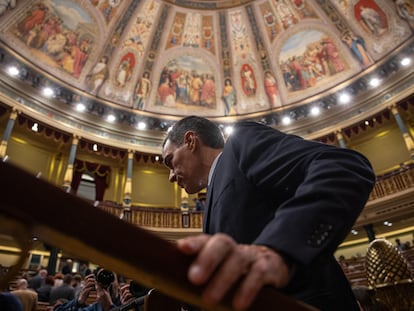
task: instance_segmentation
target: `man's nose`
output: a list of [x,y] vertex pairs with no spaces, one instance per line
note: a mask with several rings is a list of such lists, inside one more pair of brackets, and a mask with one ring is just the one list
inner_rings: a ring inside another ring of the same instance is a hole
[[169,180],[172,184],[173,183],[176,181],[176,176],[174,172],[175,171],[171,169],[169,175]]

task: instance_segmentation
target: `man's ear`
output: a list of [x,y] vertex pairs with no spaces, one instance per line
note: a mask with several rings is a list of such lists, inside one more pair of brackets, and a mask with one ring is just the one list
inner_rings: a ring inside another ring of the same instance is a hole
[[187,146],[188,149],[193,150],[195,148],[196,144],[196,136],[194,132],[192,131],[188,131],[185,133],[184,142]]

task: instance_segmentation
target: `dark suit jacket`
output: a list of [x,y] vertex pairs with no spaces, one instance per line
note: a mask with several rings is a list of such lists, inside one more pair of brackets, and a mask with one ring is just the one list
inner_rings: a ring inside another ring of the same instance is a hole
[[293,261],[295,270],[292,280],[284,292],[325,311],[348,311],[359,310],[348,282],[334,257],[333,253],[349,232],[365,204],[375,182],[375,176],[368,161],[357,152],[307,140],[291,135],[287,135],[269,127],[252,122],[239,122],[226,143],[213,174],[208,190],[203,228],[204,232],[212,234],[220,232],[227,233],[239,243],[265,245],[280,252]]

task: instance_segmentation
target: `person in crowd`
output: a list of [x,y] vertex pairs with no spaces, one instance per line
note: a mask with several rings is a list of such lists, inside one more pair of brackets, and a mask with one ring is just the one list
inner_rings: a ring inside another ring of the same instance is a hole
[[67,259],[65,263],[62,267],[62,271],[61,271],[63,275],[70,274],[72,274],[73,264],[73,263],[72,259]]
[[[54,309],[56,311],[107,311],[116,307],[127,303],[136,298],[129,292],[129,285],[120,287],[117,276],[114,272],[114,277],[112,282],[109,284],[103,284],[98,282],[95,274],[91,274],[85,277],[83,286],[77,297],[66,303],[61,305]],[[92,291],[96,291],[96,301],[88,305],[87,302]]]
[[91,269],[89,267],[87,262],[81,262],[79,268],[79,273],[83,276],[81,277],[85,277],[90,274],[91,274]]
[[26,279],[19,279],[16,284],[16,289],[11,293],[14,295],[19,299],[23,307],[23,311],[36,311],[38,302],[37,293],[33,290],[28,288],[28,283]]
[[73,275],[73,277],[71,285],[74,289],[75,291],[75,295],[76,297],[79,293],[81,289],[83,278],[81,274],[79,273],[77,273]]
[[180,251],[195,258],[188,270],[189,281],[195,285],[204,285],[202,298],[206,304],[213,306],[221,301],[233,286],[238,283],[232,302],[234,310],[244,310],[249,307],[262,287],[270,285],[295,298],[324,311],[355,311],[359,309],[351,288],[340,266],[334,256],[334,252],[349,232],[364,206],[375,182],[375,176],[368,160],[362,155],[352,150],[306,140],[296,136],[283,133],[268,126],[254,122],[244,121],[236,123],[233,132],[225,142],[220,128],[206,118],[190,116],[177,122],[168,133],[162,145],[162,155],[165,165],[170,169],[169,180],[175,182],[189,194],[194,194],[207,187],[207,196],[204,214],[203,227],[204,234],[185,238],[177,241],[177,246]]
[[55,280],[54,287],[58,287],[62,285],[63,284],[63,280],[64,276],[62,273],[58,272],[59,273],[55,273],[54,278]]
[[40,287],[36,290],[36,291],[38,295],[38,301],[45,302],[50,302],[50,297],[51,289],[53,288],[54,284],[55,281],[53,276],[47,276],[45,279],[45,283]]
[[48,275],[48,271],[45,269],[41,268],[36,275],[32,276],[33,277],[28,278],[28,288],[30,288],[36,291],[39,288],[45,283],[45,279]]
[[63,279],[63,281],[62,285],[55,287],[52,288],[50,294],[50,304],[54,304],[59,298],[64,298],[70,300],[74,299],[75,295],[75,290],[71,285],[73,278],[74,277],[70,274],[66,274]]
[[4,292],[0,291],[0,310],[11,311],[23,311],[23,307],[21,302],[19,298],[18,299],[16,295],[14,295],[10,292]]

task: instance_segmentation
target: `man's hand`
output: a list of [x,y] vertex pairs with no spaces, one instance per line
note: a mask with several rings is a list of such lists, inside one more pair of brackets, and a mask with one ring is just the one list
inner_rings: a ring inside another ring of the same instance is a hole
[[120,286],[120,291],[121,305],[126,304],[130,302],[135,299],[135,298],[130,291],[130,285],[128,284],[124,284]]
[[89,293],[93,290],[95,290],[95,285],[96,283],[95,276],[94,274],[90,274],[85,277],[82,288],[78,296],[78,302],[77,300],[78,305],[84,305],[86,302],[89,296]]
[[101,304],[103,310],[106,311],[107,311],[113,307],[113,303],[109,290],[104,288],[98,283],[96,284],[97,298],[97,302]]
[[284,288],[288,283],[290,278],[288,265],[280,254],[266,246],[237,244],[232,238],[224,234],[217,234],[212,236],[205,234],[186,238],[177,241],[177,245],[179,250],[188,255],[197,255],[188,272],[188,277],[191,282],[196,285],[200,285],[207,284],[202,296],[206,304],[211,305],[217,304],[224,297],[227,292],[237,281],[242,279],[240,286],[237,289],[232,302],[234,309],[239,310],[244,310],[249,307],[262,287],[266,285],[271,285],[277,288]]

